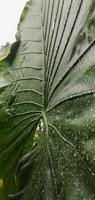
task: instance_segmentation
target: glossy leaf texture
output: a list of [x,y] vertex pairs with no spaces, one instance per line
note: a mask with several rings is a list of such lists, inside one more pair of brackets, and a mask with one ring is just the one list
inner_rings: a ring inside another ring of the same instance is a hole
[[[95,200],[95,0],[32,0],[27,3],[22,15],[18,28],[17,38],[20,42],[18,49],[10,56],[3,61],[4,66],[0,65],[3,71],[0,74],[8,84],[0,88],[0,200],[8,200],[39,200]],[[37,131],[40,126],[40,133]]]

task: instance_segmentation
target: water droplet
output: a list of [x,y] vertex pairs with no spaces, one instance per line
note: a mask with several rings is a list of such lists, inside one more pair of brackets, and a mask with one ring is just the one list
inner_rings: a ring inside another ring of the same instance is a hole
[[76,155],[78,154],[74,153],[74,157],[78,156]]
[[52,30],[54,30],[55,23],[53,22],[52,26]]
[[76,142],[78,138],[77,137],[76,135],[75,138]]
[[57,114],[61,113],[59,112],[61,111],[57,110]]
[[84,81],[87,82],[87,79],[85,77]]
[[65,173],[61,172],[61,176],[65,175],[63,174]]
[[57,114],[56,119],[57,120],[61,119],[60,118]]
[[89,160],[89,156],[87,154],[86,159]]
[[92,176],[95,176],[95,173],[93,172],[92,171]]

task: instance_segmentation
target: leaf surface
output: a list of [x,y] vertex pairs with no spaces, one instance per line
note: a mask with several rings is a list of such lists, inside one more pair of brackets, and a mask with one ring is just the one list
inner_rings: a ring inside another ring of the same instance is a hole
[[8,194],[10,200],[70,200],[95,200],[95,124],[95,48],[95,0],[68,0],[68,2],[64,0],[32,0],[27,3],[22,15],[18,28],[18,32],[17,36],[20,40],[20,44],[15,56],[7,60],[8,66],[5,70],[10,84],[5,88],[1,94],[1,98],[0,135],[0,179],[3,184],[0,190],[1,200],[7,200]]

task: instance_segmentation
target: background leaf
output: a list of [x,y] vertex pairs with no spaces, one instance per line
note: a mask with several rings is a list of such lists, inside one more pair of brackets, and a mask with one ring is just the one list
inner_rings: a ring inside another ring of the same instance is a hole
[[[39,40],[39,35],[41,32],[38,28],[38,34],[33,36],[31,41],[27,35],[30,29],[31,30],[33,26],[33,23],[27,25],[27,22],[30,18],[31,13],[29,8],[29,12],[27,17],[24,21],[19,24],[19,33],[21,36],[21,41],[17,41],[11,48],[11,52],[8,56],[4,61],[4,66],[0,65],[3,67],[5,81],[8,77],[8,87],[3,92],[0,97],[1,102],[0,107],[0,178],[3,182],[3,188],[0,189],[0,199],[5,200],[8,198],[8,194],[15,192],[16,185],[15,182],[15,173],[18,162],[20,158],[24,155],[30,150],[32,149],[33,144],[33,140],[36,128],[40,119],[40,115],[42,107],[42,64],[43,66],[42,59],[42,51],[41,40],[37,44],[37,40]],[[25,5],[30,7],[31,1]],[[3,89],[4,82],[2,86]],[[37,52],[36,50],[37,47]],[[1,76],[2,78],[2,73]]]

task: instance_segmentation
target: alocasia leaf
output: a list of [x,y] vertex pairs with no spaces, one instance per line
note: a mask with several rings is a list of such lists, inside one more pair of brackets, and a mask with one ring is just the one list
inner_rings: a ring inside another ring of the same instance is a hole
[[0,183],[0,200],[7,200],[8,198],[11,200],[95,200],[95,0],[32,0],[27,3],[22,15],[18,28],[17,40],[20,40],[19,48],[10,56],[5,60],[5,64],[3,76],[8,83],[0,94]]

